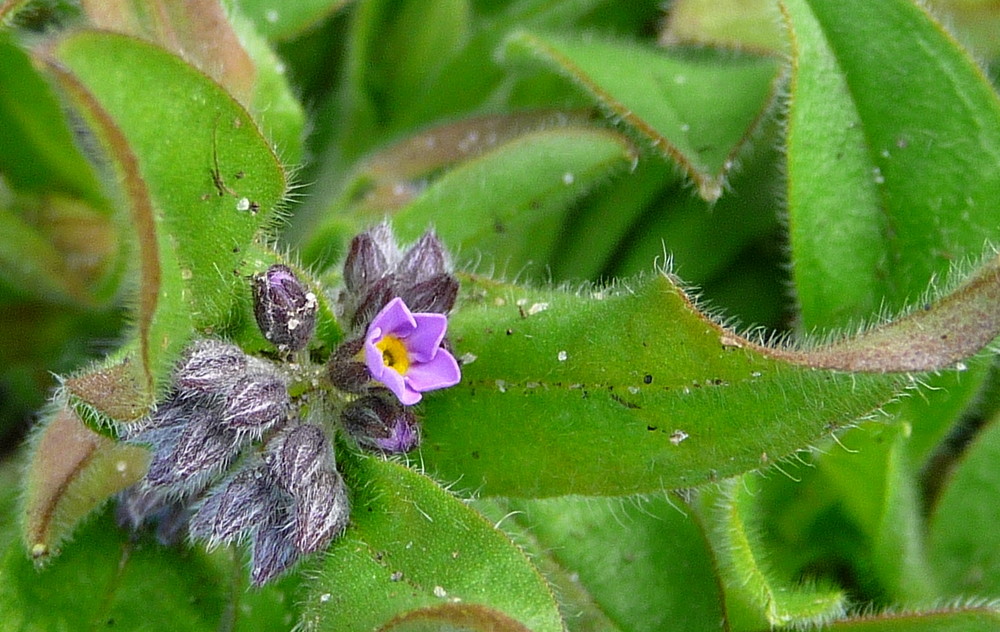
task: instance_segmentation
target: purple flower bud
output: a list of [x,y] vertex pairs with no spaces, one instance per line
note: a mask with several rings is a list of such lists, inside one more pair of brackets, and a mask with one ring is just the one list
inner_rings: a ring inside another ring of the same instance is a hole
[[295,563],[300,555],[286,526],[288,520],[280,514],[285,512],[276,512],[276,515],[258,529],[254,534],[251,567],[251,584],[258,587],[275,578]]
[[356,236],[351,242],[345,262],[343,275],[346,288],[352,292],[363,292],[389,271],[389,262],[386,252],[376,239],[370,230]]
[[432,231],[427,231],[421,237],[403,256],[397,268],[397,273],[401,284],[409,286],[446,273],[448,264],[446,252],[441,242]]
[[277,501],[272,480],[263,464],[244,468],[226,482],[222,484],[198,507],[191,520],[189,530],[191,538],[207,539],[210,547],[220,544],[226,544],[244,537],[260,524]]
[[304,554],[313,553],[326,547],[332,539],[346,528],[349,516],[349,504],[345,486],[339,473],[331,469],[317,472],[311,484],[305,487],[295,505],[294,534],[294,543],[297,550]]
[[222,408],[221,422],[224,426],[254,439],[258,438],[272,426],[284,420],[290,407],[290,400],[285,379],[269,364],[262,362],[258,366],[241,377],[228,395]]
[[301,424],[284,431],[269,442],[264,458],[273,475],[275,482],[293,496],[298,497],[303,489],[311,485],[318,472],[333,468],[333,452],[324,432],[320,427],[310,424]]
[[341,417],[345,430],[363,447],[391,454],[408,452],[417,446],[420,440],[419,424],[414,414],[395,401],[391,401],[375,396],[368,396],[351,403],[343,411]]
[[155,534],[158,541],[166,547],[178,543],[186,529],[190,515],[190,509],[186,501],[173,499],[169,495],[148,489],[136,484],[120,493],[115,513],[116,520],[119,526],[135,532],[148,523],[154,523],[156,527]]
[[296,351],[305,348],[314,333],[318,306],[317,297],[298,279],[290,268],[284,265],[276,264],[263,273],[255,276],[253,280],[254,310],[256,321],[264,336],[281,351]]
[[153,445],[154,456],[144,481],[145,485],[175,494],[179,497],[193,495],[201,491],[213,477],[225,469],[242,446],[237,433],[219,424],[215,411],[204,406],[187,406],[187,424],[172,428],[173,433],[163,445]]
[[241,374],[247,369],[247,357],[237,346],[218,340],[202,339],[194,342],[187,350],[175,372],[174,386],[179,397],[204,396],[215,396],[224,393],[233,387]]
[[363,393],[371,380],[371,376],[364,362],[359,356],[364,344],[363,337],[342,343],[330,356],[327,366],[328,375],[331,382],[337,388],[350,393]]
[[399,290],[398,294],[412,311],[419,312],[429,312],[446,314],[454,306],[459,288],[459,284],[456,278],[446,273],[440,273],[415,284]]

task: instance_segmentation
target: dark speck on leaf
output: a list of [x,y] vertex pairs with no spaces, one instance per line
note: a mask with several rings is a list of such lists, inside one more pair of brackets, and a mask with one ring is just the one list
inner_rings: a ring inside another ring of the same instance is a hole
[[647,430],[652,432],[657,430],[658,428],[659,427],[648,425],[647,426]]
[[645,374],[643,378],[643,382],[648,385],[652,383],[653,381],[653,376],[650,374]]
[[508,328],[505,333],[509,336],[512,335],[513,335],[514,331],[513,329]]
[[480,453],[477,451],[473,451],[471,454],[472,458],[478,460],[480,457]]

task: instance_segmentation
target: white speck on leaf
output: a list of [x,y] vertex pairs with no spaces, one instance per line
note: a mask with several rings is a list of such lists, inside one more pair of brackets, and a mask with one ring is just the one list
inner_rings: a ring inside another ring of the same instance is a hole
[[462,365],[467,365],[471,364],[477,360],[477,356],[475,354],[467,352],[460,357],[460,361]]
[[674,446],[678,445],[689,437],[687,433],[681,430],[675,430],[670,436],[669,440]]
[[242,197],[237,201],[236,206],[236,210],[241,212],[249,210],[251,205],[250,200],[246,197]]
[[562,175],[562,180],[565,185],[569,186],[573,184],[575,180],[574,174],[567,172]]
[[332,597],[331,593],[325,593],[321,595],[319,599],[321,603],[325,603],[329,601]]
[[265,15],[265,19],[270,23],[276,23],[279,18],[279,14],[277,10],[272,9],[267,11]]
[[534,315],[546,310],[550,307],[548,303],[533,303],[527,311],[527,315]]
[[433,594],[439,598],[443,598],[447,597],[447,593],[442,586],[437,585],[433,589]]
[[564,350],[560,350],[557,354],[557,358],[559,362],[564,362],[567,360],[568,356],[567,352]]

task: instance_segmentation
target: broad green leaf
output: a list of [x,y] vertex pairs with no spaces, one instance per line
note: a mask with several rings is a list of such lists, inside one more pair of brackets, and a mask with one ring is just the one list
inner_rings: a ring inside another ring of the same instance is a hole
[[280,2],[276,0],[230,0],[227,4],[236,4],[243,13],[253,21],[256,28],[266,37],[273,40],[283,40],[295,37],[348,4],[348,0],[298,0],[294,2]]
[[[686,631],[717,631],[725,617],[722,594],[713,567],[713,560],[700,525],[679,500],[661,496],[648,499],[558,498],[535,501],[516,501],[506,504],[513,512],[501,525],[514,521],[527,528],[540,550],[564,573],[571,574],[577,587],[620,632],[646,632],[672,629],[681,621]],[[568,624],[572,627],[578,605],[560,590]]]
[[898,309],[907,301],[915,300],[935,276],[945,274],[952,262],[979,257],[984,243],[1000,241],[997,203],[1000,187],[1000,101],[975,63],[918,5],[908,0],[873,3],[862,0],[788,0],[784,5],[791,35],[793,66],[788,125],[788,199],[793,271],[804,327],[844,327],[882,308]]
[[1000,316],[995,309],[1000,291],[1000,260],[998,256],[958,289],[931,306],[863,334],[809,350],[767,347],[747,340],[705,318],[667,275],[587,295],[555,291],[534,291],[468,278],[467,300],[452,317],[450,337],[464,362],[462,384],[427,398],[424,463],[444,481],[459,481],[487,495],[548,496],[564,494],[613,495],[653,492],[663,488],[686,487],[751,470],[803,448],[879,408],[906,380],[899,372],[941,370],[991,342],[1000,331]]
[[0,32],[0,126],[4,131],[0,138],[0,171],[6,183],[13,188],[38,192],[54,191],[75,196],[92,204],[96,211],[103,211],[106,215],[108,210],[93,168],[85,159],[75,142],[65,116],[51,89],[32,66],[28,55],[13,42],[9,32]]
[[1000,596],[1000,544],[995,536],[1000,514],[1000,477],[996,465],[1000,452],[1000,416],[994,415],[989,426],[980,433],[945,481],[942,493],[934,509],[929,528],[929,549],[930,555],[948,593],[956,596],[977,595]]
[[744,476],[729,480],[716,489],[703,489],[698,502],[716,558],[726,595],[726,608],[733,620],[733,628],[745,630],[781,626],[802,627],[826,623],[845,613],[846,597],[842,591],[825,586],[795,586],[788,578],[780,577],[769,567],[768,552],[759,534],[762,518],[755,497],[759,492],[759,479],[753,476]]
[[768,57],[722,56],[698,58],[631,44],[605,42],[595,39],[576,39],[518,31],[505,40],[501,53],[506,61],[534,64],[564,76],[593,98],[614,121],[619,121],[654,151],[677,163],[696,184],[702,198],[712,201],[722,196],[723,184],[737,154],[770,103],[779,75],[777,61]]
[[32,557],[38,560],[58,552],[57,547],[76,528],[77,524],[114,494],[132,485],[144,475],[149,462],[149,452],[142,447],[119,444],[88,429],[70,406],[64,404],[52,410],[32,442],[30,465],[26,473],[25,490],[24,542]]
[[157,631],[190,630],[194,632],[217,630],[223,615],[225,592],[218,579],[191,553],[145,541],[132,542],[126,533],[118,529],[111,516],[106,513],[86,527],[62,556],[43,569],[37,569],[18,546],[7,547],[0,558],[0,610],[4,613],[0,626],[2,632],[49,632],[55,630],[115,629]]
[[394,216],[394,227],[402,239],[415,239],[430,226],[452,248],[466,256],[484,256],[487,262],[515,274],[526,264],[547,261],[570,203],[612,172],[626,168],[634,159],[633,150],[624,138],[613,132],[586,127],[563,127],[525,134],[449,171]]
[[671,4],[659,38],[661,45],[692,44],[709,45],[756,50],[783,52],[787,46],[780,29],[780,17],[772,0],[677,0]]
[[969,605],[970,606],[941,609],[925,612],[915,612],[863,615],[832,623],[824,629],[833,632],[994,632],[1000,625],[1000,612],[997,608],[986,605],[981,606]]
[[337,540],[311,583],[304,604],[303,624],[305,630],[381,629],[404,630],[428,629],[505,630],[560,631],[562,627],[555,601],[543,579],[514,544],[479,515],[428,478],[392,461],[341,453],[338,464],[352,493],[352,522],[344,536]]
[[[50,71],[93,126],[123,180],[124,200],[137,235],[140,280],[137,324],[140,341],[141,369],[151,392],[191,333],[190,325],[213,326],[228,312],[233,285],[246,282],[235,275],[242,249],[272,215],[285,190],[285,176],[275,156],[247,113],[215,83],[177,57],[151,44],[122,35],[81,31],[60,41],[42,56]],[[129,58],[132,64],[118,63]]]

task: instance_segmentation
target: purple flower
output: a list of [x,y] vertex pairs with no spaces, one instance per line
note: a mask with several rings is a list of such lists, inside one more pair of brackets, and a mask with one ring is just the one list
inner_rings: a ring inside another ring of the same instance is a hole
[[375,380],[381,382],[398,397],[402,404],[411,405],[420,401],[423,392],[452,386],[460,382],[461,376],[455,357],[441,346],[447,327],[447,316],[437,313],[412,313],[400,297],[391,300],[373,319],[365,336],[364,351],[366,365]]

